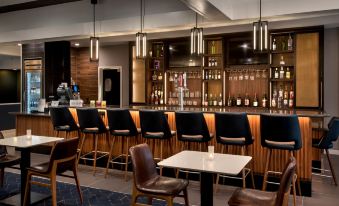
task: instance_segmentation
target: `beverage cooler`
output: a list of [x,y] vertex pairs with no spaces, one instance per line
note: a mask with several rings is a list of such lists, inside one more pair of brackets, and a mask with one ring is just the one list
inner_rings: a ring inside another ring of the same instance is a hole
[[43,89],[42,80],[42,60],[40,59],[25,59],[24,62],[24,99],[23,97],[24,102],[23,106],[24,111],[31,112],[37,111],[40,98],[42,98],[42,87]]

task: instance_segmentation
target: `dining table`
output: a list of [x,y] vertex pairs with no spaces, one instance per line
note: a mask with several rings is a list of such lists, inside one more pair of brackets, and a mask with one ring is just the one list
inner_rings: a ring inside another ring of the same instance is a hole
[[201,206],[213,206],[213,174],[222,174],[232,176],[238,175],[251,160],[253,158],[250,156],[234,155],[230,154],[212,153],[207,152],[191,151],[184,150],[170,157],[159,162],[158,166],[185,170],[188,171],[194,171],[200,173],[200,186],[201,202]]
[[[10,138],[0,139],[0,145],[6,146],[13,147],[21,153],[20,168],[21,176],[20,174],[21,179],[20,192],[13,196],[8,197],[4,199],[0,200],[0,205],[23,205],[23,203],[27,178],[27,170],[31,165],[31,148],[40,145],[45,144],[49,144],[57,142],[63,140],[63,138],[45,136],[27,135],[21,135],[23,136],[8,137]],[[34,204],[50,197],[50,195],[41,194],[36,192],[31,192],[31,195],[27,197],[29,203]]]

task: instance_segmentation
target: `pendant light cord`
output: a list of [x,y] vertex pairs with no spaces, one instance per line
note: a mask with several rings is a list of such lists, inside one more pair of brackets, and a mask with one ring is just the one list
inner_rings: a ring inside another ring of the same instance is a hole
[[93,23],[94,21],[93,25],[94,37],[96,37],[96,24],[95,26],[96,20],[96,15],[95,10],[96,12],[95,7],[95,2],[93,5]]
[[261,21],[261,10],[262,6],[261,5],[262,1],[260,0],[260,17],[259,21]]
[[140,0],[140,20],[141,34],[143,31],[144,27],[145,11],[145,2],[142,0]]
[[196,12],[196,29],[198,27],[197,25],[198,19],[197,21],[198,15]]

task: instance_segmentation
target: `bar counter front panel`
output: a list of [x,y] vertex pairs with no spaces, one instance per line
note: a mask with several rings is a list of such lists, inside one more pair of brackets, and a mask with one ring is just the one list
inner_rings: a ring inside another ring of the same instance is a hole
[[[319,158],[319,152],[312,149],[312,137],[319,136],[314,131],[312,135],[312,120],[314,117],[318,118],[322,118],[326,116],[325,114],[317,112],[303,111],[288,112],[291,113],[298,113],[302,139],[302,148],[296,152],[296,156],[298,168],[298,174],[302,181],[311,184],[312,176],[312,159]],[[21,113],[14,113],[16,116],[16,131],[17,135],[23,135],[26,133],[26,129],[31,129],[33,134],[38,135],[55,136],[57,132],[54,132],[50,117],[48,114],[32,114],[23,112]],[[263,175],[266,158],[267,150],[260,146],[260,111],[253,112],[244,110],[244,111],[248,112],[248,116],[253,137],[254,137],[254,143],[249,148],[248,155],[252,156],[254,162],[253,167],[255,174]],[[289,155],[284,151],[274,151],[273,153],[269,170],[278,171],[282,171]],[[209,143],[209,145],[215,145],[215,151],[220,153],[223,146],[217,143],[215,136],[214,112],[210,109],[203,114],[204,115],[210,132],[214,133],[214,137]],[[129,107],[132,116],[137,126],[140,127],[139,113],[138,109],[146,109],[151,107]],[[171,129],[176,131],[175,120],[175,114],[171,108],[164,112],[168,115],[168,121]],[[109,152],[109,145],[104,134],[99,139],[98,150]],[[182,146],[175,136],[171,141],[174,153],[181,151]],[[92,151],[93,140],[91,136],[86,136],[86,140],[84,146],[84,151]],[[160,149],[158,141],[155,146],[152,142],[147,142],[155,153],[154,156],[159,158],[160,154]],[[224,148],[224,152],[235,154],[240,154],[240,147],[228,146],[228,151]],[[122,144],[121,137],[115,142],[114,151],[116,154],[120,153]],[[163,157],[165,158],[171,156],[168,145],[164,142]],[[106,110],[100,109],[104,122],[107,124]],[[199,143],[191,143],[191,148],[199,151],[200,147]],[[72,114],[77,122],[76,108],[69,108]],[[207,151],[205,144],[201,144],[203,150]],[[272,111],[266,110],[261,113],[272,113]],[[139,137],[139,143],[144,142],[143,138]],[[70,136],[77,136],[76,131]],[[59,136],[64,136],[65,134],[61,132]],[[241,111],[240,109],[236,109],[236,111]]]

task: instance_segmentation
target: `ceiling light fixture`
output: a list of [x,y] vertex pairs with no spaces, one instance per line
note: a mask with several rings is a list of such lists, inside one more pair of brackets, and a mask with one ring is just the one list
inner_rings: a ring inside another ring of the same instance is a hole
[[196,23],[195,27],[191,29],[191,55],[201,55],[204,53],[204,49],[203,32],[203,28],[198,28],[197,23],[198,14],[196,12]]
[[94,36],[91,36],[90,39],[90,61],[94,61],[95,62],[99,61],[99,39],[100,38],[96,37],[96,28],[95,24],[96,22],[95,7],[97,3],[97,0],[91,0],[91,4],[93,5],[93,28]]
[[261,0],[260,1],[260,16],[259,21],[253,23],[253,50],[259,52],[267,51],[268,49],[268,21],[262,21],[261,18],[261,11],[262,7]]
[[145,7],[145,2],[144,4],[143,0],[140,0],[140,25],[141,29],[140,32],[136,33],[136,58],[137,58],[141,59],[146,57],[147,38],[147,34],[145,33],[143,33],[144,25]]
[[80,45],[81,44],[77,42],[73,44],[75,45],[73,46],[79,47]]
[[22,43],[18,43],[17,46],[21,47],[22,45]]

